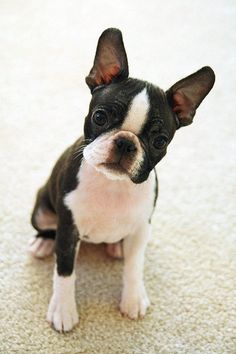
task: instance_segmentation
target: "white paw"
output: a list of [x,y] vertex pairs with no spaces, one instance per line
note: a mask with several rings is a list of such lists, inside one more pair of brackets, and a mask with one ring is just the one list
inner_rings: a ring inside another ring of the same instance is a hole
[[37,238],[34,237],[29,241],[28,250],[31,255],[37,258],[44,258],[49,256],[53,254],[55,246],[55,241],[51,239],[45,239],[41,237],[37,237]]
[[120,242],[109,244],[107,244],[106,250],[108,254],[109,255],[114,258],[123,258],[123,246],[122,241],[118,241]]
[[51,324],[53,325],[56,330],[61,332],[64,331],[69,331],[79,322],[75,299],[68,294],[68,297],[66,301],[64,300],[65,301],[60,300],[53,295],[50,302],[47,314],[47,321]]
[[122,294],[122,297],[120,305],[120,310],[122,314],[127,316],[132,319],[136,319],[140,316],[141,318],[145,316],[147,308],[149,307],[150,303],[144,286],[141,286],[140,288],[134,291],[128,291],[128,289],[124,290]]

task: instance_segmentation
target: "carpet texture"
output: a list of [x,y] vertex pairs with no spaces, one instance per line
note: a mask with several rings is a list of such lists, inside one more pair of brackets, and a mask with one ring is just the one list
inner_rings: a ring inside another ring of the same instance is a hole
[[[236,69],[236,4],[235,0],[215,1],[136,1],[59,1],[0,0],[0,7],[0,249],[0,354],[21,353],[54,354],[95,353],[107,354],[154,353],[203,353],[236,353],[236,262],[235,201],[236,194],[235,145],[236,120],[235,115]],[[34,233],[29,221],[36,191],[47,177],[56,159],[66,146],[72,143],[82,131],[83,120],[87,112],[90,95],[84,79],[91,67],[98,37],[104,29],[111,26],[120,28],[123,32],[130,65],[130,75],[148,80],[166,89],[179,79],[206,65],[213,66],[217,78],[215,86],[198,111],[193,124],[177,132],[167,155],[158,166],[160,194],[153,222],[153,237],[147,251],[145,266],[146,285],[152,304],[144,320],[133,321],[123,318],[117,310],[121,289],[122,262],[110,259],[106,254],[103,246],[83,245],[77,263],[77,290],[76,295],[81,324],[69,334],[58,334],[46,323],[45,316],[52,289],[53,257],[45,261],[31,259],[27,254],[27,242]]]

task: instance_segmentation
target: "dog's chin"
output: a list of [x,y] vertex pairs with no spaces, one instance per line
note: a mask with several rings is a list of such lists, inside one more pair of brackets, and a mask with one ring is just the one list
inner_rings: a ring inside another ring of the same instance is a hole
[[144,171],[142,174],[138,173],[132,174],[129,172],[123,167],[118,163],[106,163],[92,164],[88,162],[94,169],[100,173],[101,173],[107,178],[114,181],[129,181],[135,184],[139,184],[144,182],[148,179],[150,171]]
[[130,180],[131,178],[129,174],[120,164],[116,163],[101,163],[95,166],[94,166],[97,171],[102,173],[108,178],[112,180]]

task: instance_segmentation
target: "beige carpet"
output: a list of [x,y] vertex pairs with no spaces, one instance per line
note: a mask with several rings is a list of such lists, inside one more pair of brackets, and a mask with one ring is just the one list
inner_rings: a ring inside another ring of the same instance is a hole
[[[191,354],[236,353],[236,260],[235,199],[236,155],[235,142],[236,120],[235,106],[236,76],[236,1],[142,1],[80,0],[60,1],[0,0],[0,226],[0,354],[51,353],[125,354],[138,353],[186,353]],[[146,282],[152,305],[145,319],[137,322],[122,318],[117,309],[121,287],[122,262],[112,260],[106,255],[102,246],[83,245],[78,261],[77,298],[81,324],[67,335],[56,333],[44,320],[51,292],[53,259],[45,261],[31,260],[26,253],[27,243],[34,232],[29,223],[30,214],[36,190],[44,181],[57,157],[80,133],[90,97],[84,79],[92,63],[97,39],[102,30],[111,26],[122,28],[129,59],[131,75],[146,79],[166,88],[179,79],[205,65],[210,65],[214,68],[217,78],[215,87],[200,108],[193,125],[178,131],[167,156],[159,165],[160,196],[153,222],[153,238],[148,248],[145,271]]]

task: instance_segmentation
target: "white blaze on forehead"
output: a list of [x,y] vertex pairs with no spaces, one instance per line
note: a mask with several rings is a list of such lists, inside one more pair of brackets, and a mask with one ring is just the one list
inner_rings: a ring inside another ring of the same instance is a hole
[[135,134],[139,134],[143,127],[146,121],[150,105],[146,87],[143,90],[135,96],[132,101],[128,112],[121,127],[121,130],[125,130],[130,131]]

